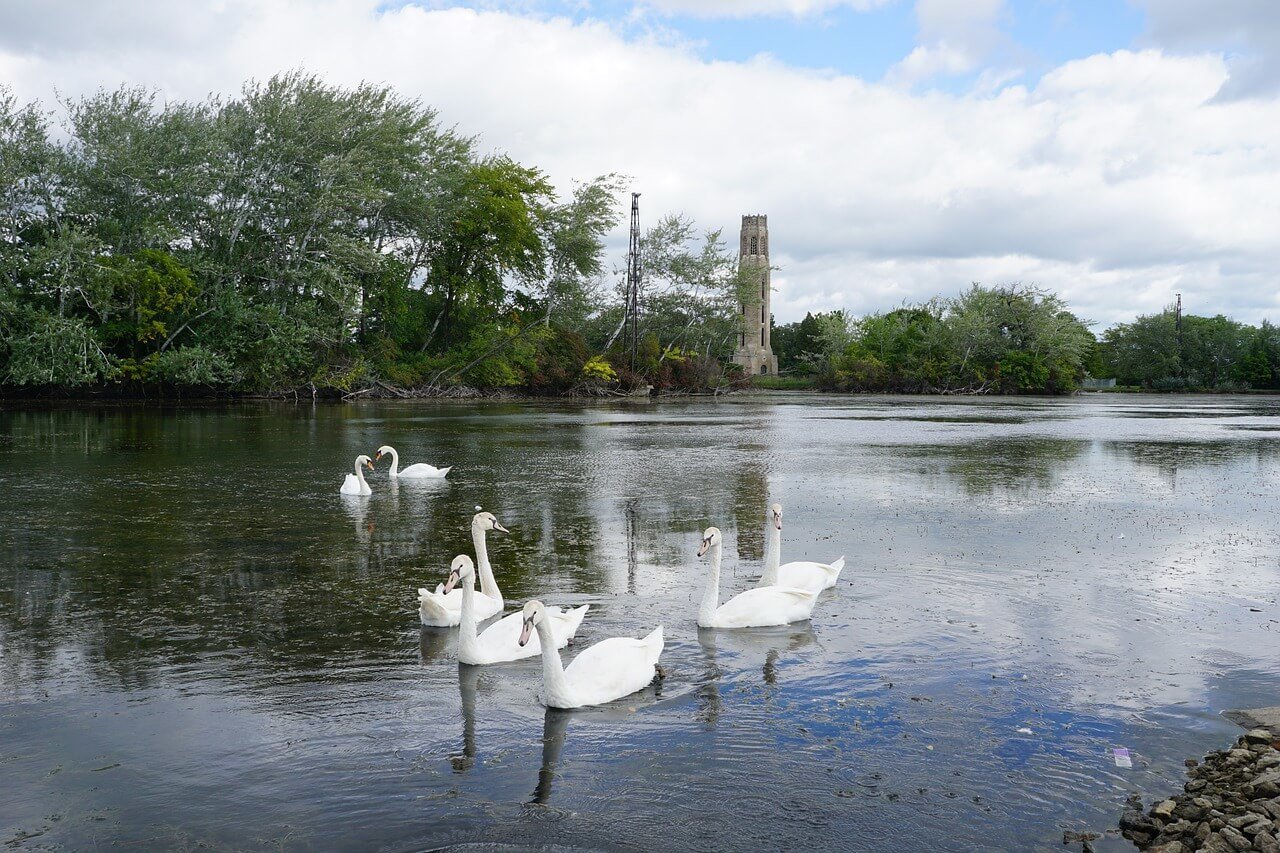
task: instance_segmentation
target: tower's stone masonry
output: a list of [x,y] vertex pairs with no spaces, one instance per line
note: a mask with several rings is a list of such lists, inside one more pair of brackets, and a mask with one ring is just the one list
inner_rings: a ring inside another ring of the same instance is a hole
[[743,366],[744,373],[751,375],[777,375],[777,360],[771,349],[770,274],[767,215],[743,215],[740,240],[740,268],[759,271],[758,286],[740,306],[742,327],[732,361]]

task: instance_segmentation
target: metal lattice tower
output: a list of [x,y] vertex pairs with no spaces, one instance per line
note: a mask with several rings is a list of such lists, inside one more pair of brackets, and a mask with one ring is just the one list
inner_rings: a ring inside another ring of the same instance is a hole
[[639,193],[632,193],[630,240],[627,264],[626,283],[626,337],[624,349],[629,349],[632,371],[636,369],[638,342],[638,321],[640,310],[639,303],[642,274],[642,265],[640,247]]

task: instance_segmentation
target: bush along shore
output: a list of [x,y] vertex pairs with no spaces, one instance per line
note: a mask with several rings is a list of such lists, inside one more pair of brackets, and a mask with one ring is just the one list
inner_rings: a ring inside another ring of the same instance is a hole
[[1182,793],[1159,802],[1145,812],[1135,795],[1120,820],[1121,833],[1141,850],[1157,853],[1187,853],[1191,851],[1212,851],[1216,853],[1241,853],[1245,851],[1280,853],[1280,735],[1258,728],[1240,737],[1232,748],[1211,753],[1200,763],[1188,758],[1188,779]]

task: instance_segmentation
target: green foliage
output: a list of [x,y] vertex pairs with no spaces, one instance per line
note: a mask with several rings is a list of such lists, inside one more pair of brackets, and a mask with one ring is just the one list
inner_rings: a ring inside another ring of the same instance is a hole
[[813,338],[817,342],[820,383],[825,388],[855,391],[941,392],[984,391],[1010,394],[1067,392],[1075,388],[1084,374],[1083,364],[1093,345],[1093,337],[1054,294],[1016,285],[986,288],[976,284],[958,296],[856,318],[839,311],[812,316]]
[[1146,387],[1157,391],[1280,389],[1280,335],[1272,324],[1266,320],[1257,328],[1233,321],[1223,316],[1207,317],[1184,315],[1179,330],[1175,311],[1167,310],[1158,314],[1140,316],[1131,323],[1116,325],[1104,334],[1101,370],[1117,379],[1121,384]]
[[582,323],[594,310],[604,256],[603,239],[618,218],[615,175],[581,183],[563,200],[540,171],[503,157],[479,157],[471,140],[440,126],[435,111],[377,84],[344,89],[298,71],[246,85],[239,97],[198,102],[164,101],[137,87],[102,92],[66,104],[67,139],[53,142],[46,115],[0,88],[0,290],[5,334],[0,346],[0,381],[12,385],[78,386],[116,381],[274,392],[312,383],[348,390],[376,378],[407,384],[452,381],[561,388],[573,383],[588,355],[580,338],[566,331],[555,340],[522,317]]
[[111,378],[116,370],[111,360],[103,350],[92,328],[83,319],[61,317],[41,309],[21,309],[2,318],[6,353],[3,383],[18,386],[43,386],[73,388],[99,382]]
[[779,362],[779,371],[812,373],[816,368],[822,354],[821,327],[818,319],[810,311],[801,322],[774,326],[771,335],[772,348]]
[[582,379],[607,383],[615,383],[618,378],[616,371],[602,356],[597,355],[591,357],[583,366],[581,373]]

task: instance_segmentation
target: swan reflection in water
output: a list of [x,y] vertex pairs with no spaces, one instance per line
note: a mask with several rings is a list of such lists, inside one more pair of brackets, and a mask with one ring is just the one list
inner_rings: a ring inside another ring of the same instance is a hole
[[545,711],[543,737],[542,761],[538,776],[538,782],[530,802],[537,805],[545,805],[549,803],[556,771],[565,739],[569,721],[574,711],[549,708]]
[[755,656],[763,653],[762,676],[765,684],[772,686],[777,684],[779,656],[782,652],[796,650],[814,643],[816,638],[810,621],[782,626],[744,629],[698,628],[698,640],[706,659],[705,681],[699,692],[705,704],[699,718],[713,725],[718,721],[721,712],[720,681],[722,671],[717,658],[720,651],[734,657],[744,655]]
[[368,510],[369,498],[365,496],[360,496],[341,494],[340,499],[344,510],[353,524],[353,528],[357,541],[362,545],[366,546],[370,544],[373,524],[368,521]]
[[477,666],[461,665],[458,668],[463,724],[463,741],[461,754],[450,755],[450,761],[455,773],[465,773],[474,766],[476,753],[475,732],[476,717],[475,713],[477,688],[482,668]]

